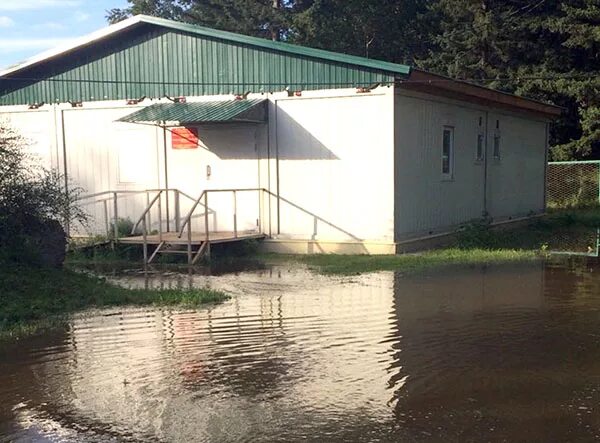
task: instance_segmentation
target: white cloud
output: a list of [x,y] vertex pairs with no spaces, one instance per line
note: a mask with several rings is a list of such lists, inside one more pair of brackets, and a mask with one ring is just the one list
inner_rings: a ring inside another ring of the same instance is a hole
[[41,9],[51,7],[71,7],[81,5],[81,0],[0,0],[0,10],[11,11]]
[[42,50],[49,49],[54,47],[66,45],[75,39],[69,38],[56,38],[52,39],[44,38],[31,38],[29,39],[0,39],[0,50],[4,53],[17,52],[27,50]]
[[90,14],[81,11],[77,11],[74,17],[77,22],[82,22],[86,21],[90,18]]
[[13,26],[14,25],[14,21],[9,17],[5,16],[0,16],[0,28],[4,28]]

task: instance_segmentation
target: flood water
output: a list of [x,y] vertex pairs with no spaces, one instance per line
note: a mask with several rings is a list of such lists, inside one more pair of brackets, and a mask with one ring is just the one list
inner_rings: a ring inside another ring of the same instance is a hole
[[127,286],[209,286],[233,293],[232,299],[222,304],[196,310],[123,309],[83,313],[73,318],[68,328],[0,348],[0,440],[69,442],[94,441],[294,442],[299,441],[355,442],[470,441],[590,441],[600,438],[600,265],[591,261],[565,265],[537,263],[444,270],[409,276],[387,272],[351,277],[327,277],[285,265],[215,276],[129,272],[112,278]]

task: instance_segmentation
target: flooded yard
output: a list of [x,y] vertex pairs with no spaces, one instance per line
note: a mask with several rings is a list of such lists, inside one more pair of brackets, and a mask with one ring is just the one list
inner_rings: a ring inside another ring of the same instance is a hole
[[486,267],[452,268],[411,275],[383,272],[351,277],[324,276],[291,265],[275,265],[219,275],[134,271],[109,273],[111,279],[131,287],[209,287],[227,291],[233,297],[225,303],[195,310],[142,308],[84,312],[73,317],[68,328],[0,347],[0,440],[69,442],[92,441],[199,441],[203,442],[288,441],[588,441],[600,438],[600,264],[591,260],[556,264],[540,262]]

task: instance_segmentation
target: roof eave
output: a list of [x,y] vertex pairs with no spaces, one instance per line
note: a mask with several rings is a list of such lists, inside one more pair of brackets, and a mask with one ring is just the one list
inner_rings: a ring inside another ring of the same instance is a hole
[[69,43],[43,52],[29,59],[22,63],[4,70],[0,72],[0,78],[14,73],[29,67],[56,57],[62,55],[110,36],[121,31],[129,28],[144,21],[142,16],[135,16],[101,29],[85,36],[75,39]]
[[562,114],[563,108],[539,101],[489,88],[416,69],[413,69],[409,77],[400,81],[399,87],[405,89],[441,96],[509,109],[537,115],[549,120],[554,120]]

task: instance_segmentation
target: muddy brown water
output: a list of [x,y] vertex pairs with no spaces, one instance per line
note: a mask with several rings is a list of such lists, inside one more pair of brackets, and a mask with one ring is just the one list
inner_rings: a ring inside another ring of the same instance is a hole
[[395,441],[590,441],[600,438],[600,267],[596,262],[579,262],[566,264],[539,263],[439,270],[411,276],[385,272],[352,277],[327,277],[282,265],[218,276],[130,272],[110,277],[125,285],[163,287],[208,286],[229,291],[234,297],[223,304],[195,310],[117,309],[76,314],[67,328],[0,348],[0,440],[64,442],[107,441],[191,441],[196,442]]

